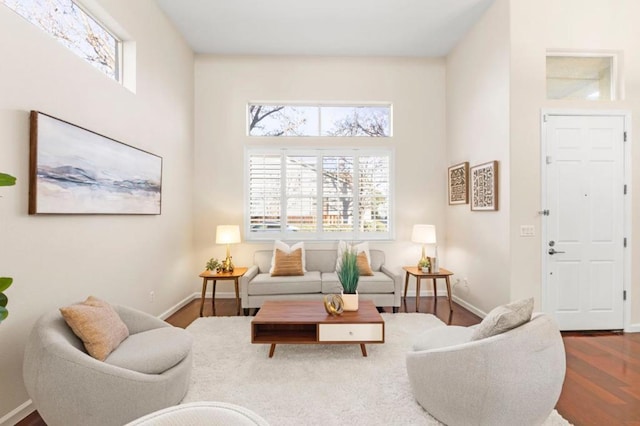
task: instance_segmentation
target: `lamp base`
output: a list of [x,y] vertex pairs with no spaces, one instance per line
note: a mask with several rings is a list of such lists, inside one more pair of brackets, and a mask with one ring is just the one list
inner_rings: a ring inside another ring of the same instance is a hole
[[222,262],[221,271],[224,272],[233,272],[234,268],[234,266],[231,260],[231,256],[229,256],[224,260]]

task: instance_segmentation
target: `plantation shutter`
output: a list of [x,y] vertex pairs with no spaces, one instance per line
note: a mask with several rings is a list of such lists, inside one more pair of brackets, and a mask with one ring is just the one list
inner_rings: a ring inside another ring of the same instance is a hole
[[317,227],[317,191],[318,169],[318,158],[316,155],[310,156],[298,156],[288,155],[286,158],[286,210],[287,218],[286,223],[288,231],[296,232],[298,231],[315,232]]
[[389,231],[390,183],[389,156],[361,156],[359,159],[359,227],[361,232],[385,232]]
[[249,232],[276,231],[280,231],[281,225],[281,187],[282,165],[282,155],[278,154],[254,154],[249,156],[249,218]]

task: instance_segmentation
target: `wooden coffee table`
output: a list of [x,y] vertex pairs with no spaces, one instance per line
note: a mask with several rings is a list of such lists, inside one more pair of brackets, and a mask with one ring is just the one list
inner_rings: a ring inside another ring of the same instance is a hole
[[268,357],[272,358],[277,344],[360,344],[362,355],[367,356],[365,343],[384,343],[384,321],[372,301],[359,300],[359,310],[354,312],[346,312],[338,316],[331,316],[326,312],[322,301],[265,301],[251,324],[251,342],[257,344],[271,344]]

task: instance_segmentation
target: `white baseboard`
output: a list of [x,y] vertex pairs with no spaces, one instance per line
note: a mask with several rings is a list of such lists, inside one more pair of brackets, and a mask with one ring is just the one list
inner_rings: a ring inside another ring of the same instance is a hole
[[[158,316],[159,318],[164,320],[175,313],[187,304],[196,299],[201,299],[201,292],[195,292],[180,301]],[[216,292],[216,299],[235,299],[235,292]],[[212,298],[212,291],[208,291],[205,295],[206,298]]]
[[0,419],[0,426],[12,426],[16,424],[25,418],[35,410],[35,408],[31,399],[29,399],[18,407],[7,414]]
[[453,301],[460,305],[481,318],[482,318],[486,317],[487,313],[481,310],[460,298],[454,295],[453,296]]
[[625,326],[624,332],[627,333],[636,333],[640,332],[640,324],[631,324],[626,327]]

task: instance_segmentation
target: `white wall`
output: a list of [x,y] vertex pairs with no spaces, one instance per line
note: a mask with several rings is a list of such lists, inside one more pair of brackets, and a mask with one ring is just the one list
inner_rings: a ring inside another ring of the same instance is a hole
[[[511,100],[510,105],[511,127],[510,131],[511,145],[511,295],[513,299],[534,294],[538,299],[541,294],[541,262],[540,245],[541,217],[536,213],[540,209],[540,112],[542,108],[603,109],[632,110],[632,129],[640,130],[640,27],[636,24],[640,13],[640,2],[633,0],[602,1],[598,0],[545,0],[534,2],[527,0],[511,0]],[[545,49],[565,49],[621,52],[626,99],[614,102],[600,101],[554,101],[545,99]],[[631,279],[632,323],[640,323],[640,283],[636,277],[640,272],[640,264],[635,262]],[[637,218],[640,207],[640,170],[635,166],[632,182],[633,217]],[[536,224],[537,238],[519,238],[518,233],[521,224]],[[640,233],[636,221],[633,232],[631,250],[636,254],[640,248]],[[632,148],[632,161],[637,166],[640,162],[640,151]]]
[[470,204],[446,206],[447,257],[448,267],[457,273],[455,279],[467,279],[467,286],[461,283],[454,286],[454,295],[483,312],[487,312],[495,306],[509,301],[509,264],[510,260],[509,233],[510,209],[509,101],[509,0],[497,0],[487,11],[480,20],[447,57],[447,166],[467,161],[471,166],[495,160],[499,162],[499,211],[470,211]]
[[[85,298],[91,295],[159,314],[193,292],[191,281],[198,271],[192,261],[193,53],[152,1],[102,0],[100,4],[127,32],[137,44],[137,93],[133,93],[107,78],[45,33],[0,4],[0,94],[0,171],[16,175],[18,185],[0,189],[0,275],[13,277],[15,282],[7,292],[9,316],[0,326],[0,420],[29,399],[22,383],[22,360],[25,341],[34,321],[43,313]],[[27,214],[28,196],[29,110],[38,110],[164,157],[162,216],[31,216]],[[149,291],[155,291],[155,303],[149,301]]]
[[[225,247],[214,245],[216,224],[242,224],[244,217],[243,160],[245,147],[260,144],[319,146],[367,146],[390,145],[395,149],[396,241],[371,244],[386,250],[388,264],[400,266],[417,262],[421,248],[409,241],[412,225],[416,223],[434,223],[444,233],[445,175],[445,68],[443,59],[260,57],[197,56],[195,69],[195,109],[196,113],[195,192],[196,256],[201,267],[209,257],[224,257]],[[301,141],[294,138],[249,138],[246,134],[246,114],[248,101],[305,101],[312,102],[351,101],[355,102],[384,101],[393,103],[394,135],[389,139],[343,138],[306,138]],[[235,265],[251,265],[253,251],[258,248],[270,248],[272,244],[243,244],[231,248]],[[336,243],[326,243],[317,247],[335,247]]]

